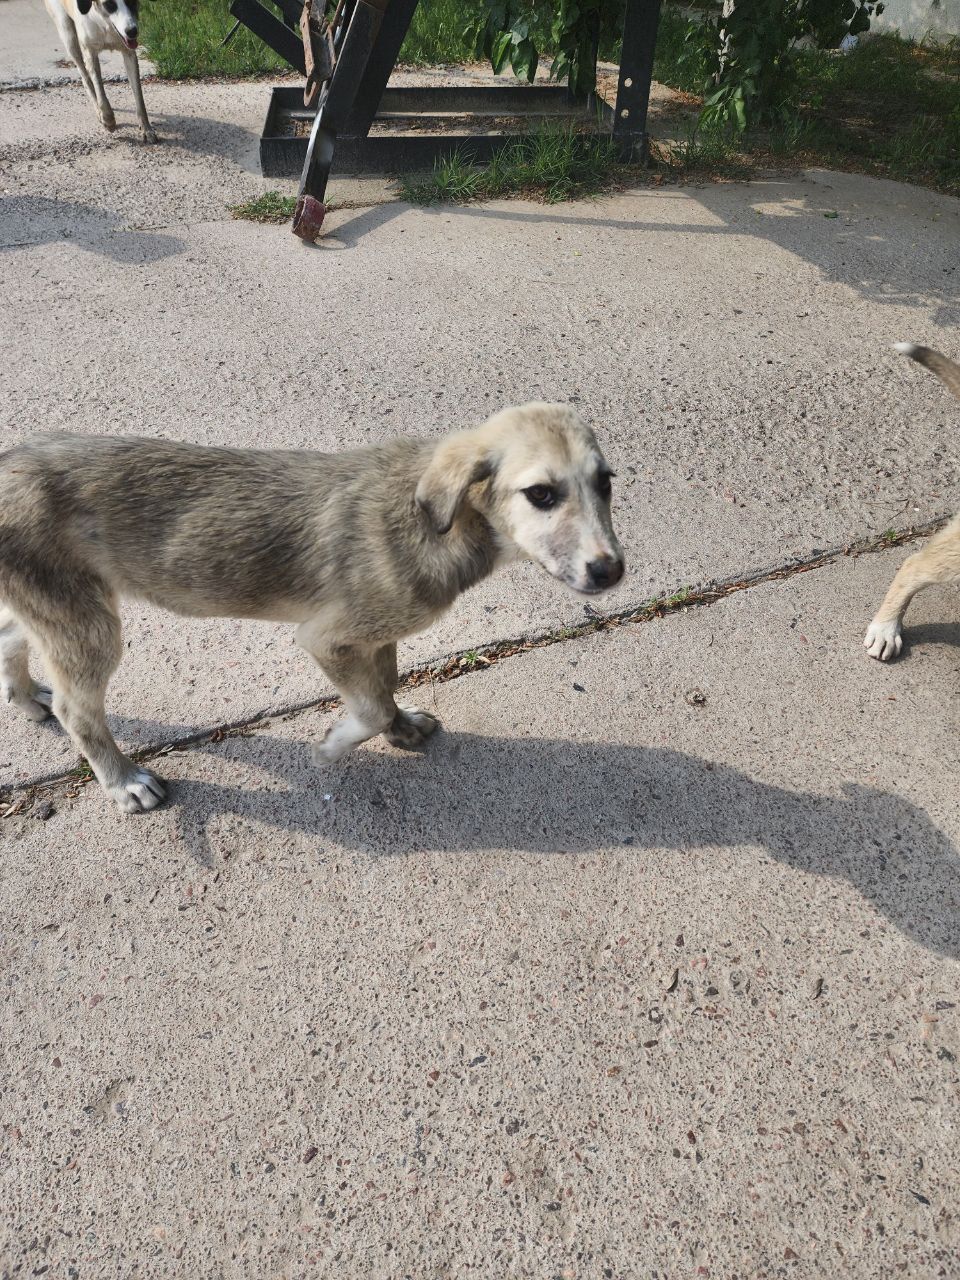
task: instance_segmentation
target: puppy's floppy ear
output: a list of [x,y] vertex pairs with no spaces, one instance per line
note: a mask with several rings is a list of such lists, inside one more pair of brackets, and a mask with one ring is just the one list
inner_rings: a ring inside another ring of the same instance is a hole
[[496,467],[488,445],[482,443],[476,432],[464,432],[439,443],[417,486],[415,497],[417,504],[427,515],[436,533],[445,534],[450,530],[470,487],[490,476]]
[[78,11],[82,16],[88,13],[92,5],[92,0],[77,0],[77,7]]

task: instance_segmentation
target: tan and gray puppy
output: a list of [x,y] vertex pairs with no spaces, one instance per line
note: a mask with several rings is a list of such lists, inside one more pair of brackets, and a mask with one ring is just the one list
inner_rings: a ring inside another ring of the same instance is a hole
[[[913,597],[921,590],[935,584],[960,582],[960,516],[957,516],[925,545],[921,551],[908,557],[896,575],[866,634],[864,645],[870,655],[882,661],[887,661],[899,655],[902,649],[902,620]],[[898,343],[895,348],[935,372],[954,395],[960,398],[960,366],[929,348],[908,343]]]
[[[107,727],[104,705],[107,684],[121,657],[120,597],[136,597],[183,615],[245,617],[295,623],[297,641],[336,684],[348,713],[313,750],[317,764],[333,763],[363,741],[383,732],[394,745],[414,749],[437,727],[434,716],[395,704],[397,639],[427,628],[463,592],[510,558],[529,557],[576,592],[597,593],[615,585],[623,575],[623,556],[610,521],[610,472],[592,432],[572,407],[532,404],[503,411],[476,429],[448,436],[438,443],[405,439],[341,454],[226,449],[126,438],[42,437],[0,455],[0,686],[6,701],[38,721],[53,711],[119,808],[129,812],[151,809],[165,797],[162,782],[122,754]],[[27,667],[29,642],[37,646],[51,678],[52,691],[34,682]]]

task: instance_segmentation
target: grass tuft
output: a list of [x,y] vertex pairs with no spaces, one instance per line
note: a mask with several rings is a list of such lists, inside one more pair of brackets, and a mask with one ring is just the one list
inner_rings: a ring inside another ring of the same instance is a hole
[[282,223],[289,220],[293,217],[296,204],[296,197],[284,196],[275,191],[270,191],[250,201],[234,206],[230,206],[230,212],[235,219],[248,220],[263,223]]
[[757,164],[722,131],[694,125],[688,128],[686,137],[670,146],[651,144],[652,163],[667,177],[674,179],[718,178],[731,181],[748,179],[756,172]]
[[475,0],[464,4],[461,0],[421,0],[415,13],[400,53],[399,62],[418,65],[469,62],[477,57],[472,31],[484,11],[483,5]]
[[[228,0],[142,0],[140,19],[144,49],[163,78],[176,79],[218,76],[233,77],[260,76],[279,69],[289,72],[290,68],[248,29],[241,27],[225,48],[220,44],[235,23],[228,11]],[[415,14],[400,55],[400,62],[419,64],[472,61],[476,56],[471,30],[484,10],[479,0],[460,3],[455,0],[423,0]],[[280,12],[268,0],[264,0],[270,12]]]
[[593,195],[616,186],[624,173],[610,139],[563,128],[544,128],[506,145],[486,166],[475,166],[461,148],[438,161],[432,174],[425,179],[404,179],[401,183],[401,198],[420,205],[444,202],[463,203],[509,196],[534,197],[550,203]]

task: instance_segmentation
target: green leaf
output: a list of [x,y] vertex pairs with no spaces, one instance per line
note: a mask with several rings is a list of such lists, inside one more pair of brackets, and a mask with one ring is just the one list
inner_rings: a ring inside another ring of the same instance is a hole
[[511,63],[513,71],[518,78],[525,77],[530,84],[534,81],[539,60],[538,51],[530,40],[526,40],[514,48],[511,54]]
[[492,67],[495,74],[500,74],[509,54],[512,44],[512,38],[509,32],[502,32],[495,40],[490,54]]

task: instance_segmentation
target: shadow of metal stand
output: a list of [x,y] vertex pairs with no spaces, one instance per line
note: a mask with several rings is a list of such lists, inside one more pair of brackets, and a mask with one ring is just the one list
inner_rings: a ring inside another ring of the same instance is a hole
[[661,0],[627,0],[616,103],[613,108],[596,96],[577,104],[563,86],[525,85],[386,89],[419,0],[341,0],[329,19],[320,0],[275,0],[282,19],[255,0],[231,0],[230,12],[307,79],[301,107],[299,89],[274,88],[260,147],[264,176],[302,176],[292,231],[310,243],[319,235],[326,209],[323,201],[336,150],[338,169],[345,172],[407,172],[427,167],[455,147],[465,159],[480,162],[525,134],[527,125],[560,122],[587,129],[610,131],[622,161],[646,162],[648,147],[646,121]]

